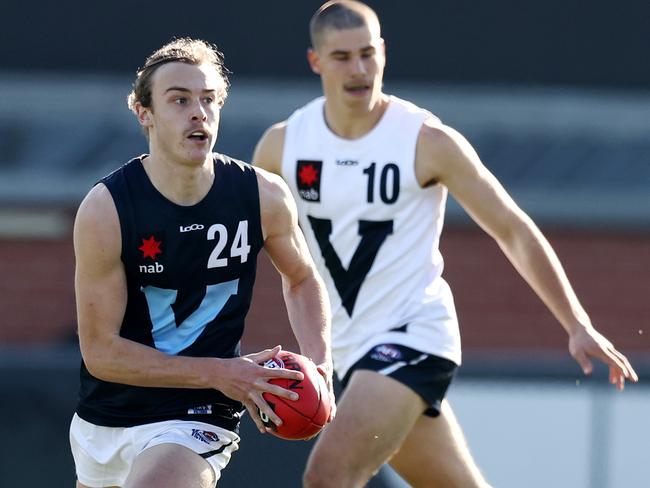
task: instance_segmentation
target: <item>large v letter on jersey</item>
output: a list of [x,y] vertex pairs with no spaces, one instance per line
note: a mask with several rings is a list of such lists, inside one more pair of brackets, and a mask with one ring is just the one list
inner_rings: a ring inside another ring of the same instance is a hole
[[389,234],[393,233],[393,221],[370,221],[360,220],[358,230],[361,240],[351,260],[347,271],[343,266],[329,238],[332,232],[332,221],[328,219],[321,219],[309,216],[308,217],[326,265],[331,275],[344,307],[350,317],[352,317],[354,306],[360,289],[374,261],[381,246]]
[[193,344],[209,323],[217,317],[230,297],[237,294],[239,279],[207,286],[205,295],[198,308],[178,325],[171,305],[175,303],[178,294],[177,290],[159,288],[152,286],[147,286],[142,288],[148,304],[150,318],[153,326],[152,333],[156,349],[169,354],[176,354]]

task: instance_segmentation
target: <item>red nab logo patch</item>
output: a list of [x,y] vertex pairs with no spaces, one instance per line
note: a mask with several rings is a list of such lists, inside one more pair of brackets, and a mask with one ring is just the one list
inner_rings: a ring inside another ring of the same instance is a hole
[[161,274],[164,270],[164,265],[158,260],[162,260],[163,248],[163,239],[156,234],[145,234],[140,236],[141,244],[137,249],[142,253],[138,261],[138,269],[140,273],[151,274]]
[[161,247],[162,241],[157,241],[152,234],[148,239],[142,238],[142,245],[138,249],[143,252],[142,258],[150,258],[155,261],[157,255],[162,253]]
[[296,170],[296,181],[299,195],[304,200],[312,202],[320,202],[320,187],[322,168],[322,161],[302,160],[298,160]]

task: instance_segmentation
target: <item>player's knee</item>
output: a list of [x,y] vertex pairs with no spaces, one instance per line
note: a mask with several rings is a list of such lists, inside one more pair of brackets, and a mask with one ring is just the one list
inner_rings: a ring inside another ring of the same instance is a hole
[[327,474],[324,469],[317,467],[310,463],[309,463],[305,470],[303,474],[303,488],[319,488],[327,486],[326,482],[328,481]]
[[303,474],[303,488],[330,488],[346,486],[341,478],[344,473],[342,470],[337,470],[331,469],[329,465],[325,463],[308,463],[308,464]]
[[340,465],[329,463],[316,464],[314,463],[309,463],[303,475],[303,488],[337,488],[360,487],[365,486],[366,482],[372,477],[373,473],[370,473],[360,467],[353,470]]

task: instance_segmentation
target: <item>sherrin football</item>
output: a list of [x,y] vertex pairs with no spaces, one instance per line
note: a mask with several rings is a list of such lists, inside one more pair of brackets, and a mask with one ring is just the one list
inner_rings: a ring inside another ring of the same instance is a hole
[[331,409],[329,393],[324,379],[317,369],[316,365],[308,358],[299,354],[288,351],[281,351],[276,357],[267,361],[263,366],[271,368],[283,368],[303,372],[304,380],[296,380],[273,378],[269,382],[299,394],[299,399],[295,401],[279,397],[267,392],[263,393],[264,399],[283,422],[279,427],[274,425],[267,416],[260,412],[264,425],[270,428],[275,436],[289,440],[301,440],[310,438],[320,432],[327,422]]

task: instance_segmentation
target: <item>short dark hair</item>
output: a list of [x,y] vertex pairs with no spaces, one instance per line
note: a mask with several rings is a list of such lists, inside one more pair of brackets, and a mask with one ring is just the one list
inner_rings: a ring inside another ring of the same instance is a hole
[[221,90],[217,94],[219,103],[224,104],[229,86],[226,69],[223,63],[223,56],[216,46],[205,41],[185,37],[173,40],[157,50],[146,59],[144,66],[137,71],[137,76],[133,84],[133,89],[126,99],[129,109],[134,110],[135,104],[139,102],[144,107],[151,107],[151,80],[154,73],[160,66],[172,62],[180,62],[195,65],[206,63],[214,66],[224,82]]
[[311,18],[310,25],[310,36],[312,48],[317,49],[321,43],[323,34],[327,30],[335,29],[333,30],[352,29],[365,26],[372,22],[379,28],[379,21],[377,16],[373,9],[361,2],[354,0],[333,0],[327,2],[320,7]]

